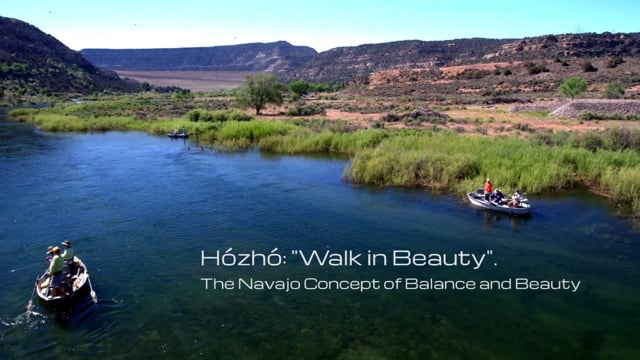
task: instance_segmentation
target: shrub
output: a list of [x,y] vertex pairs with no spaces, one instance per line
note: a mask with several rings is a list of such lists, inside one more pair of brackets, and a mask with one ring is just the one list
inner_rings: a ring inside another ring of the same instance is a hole
[[612,82],[607,84],[604,93],[605,98],[612,99],[617,99],[623,96],[625,92],[625,91],[619,83]]
[[549,71],[546,67],[544,63],[536,64],[532,61],[528,61],[524,64],[526,68],[529,75],[533,75],[538,74],[543,72],[547,72]]
[[626,115],[618,113],[606,113],[584,110],[578,115],[578,119],[583,120],[640,120],[640,115],[632,114],[626,114]]
[[311,88],[311,84],[310,84],[304,80],[295,80],[289,84],[289,87],[290,91],[297,95],[299,97],[307,94]]
[[578,137],[577,142],[578,147],[584,148],[590,151],[594,152],[598,149],[602,148],[603,144],[603,140],[601,136],[594,132],[587,132]]
[[640,130],[636,129],[624,128],[617,127],[608,129],[602,136],[603,140],[603,147],[608,150],[615,151],[621,151],[629,149],[633,150],[640,151]]
[[194,122],[202,121],[203,122],[215,122],[238,121],[248,121],[253,119],[253,117],[245,113],[238,110],[219,110],[209,111],[202,109],[195,109],[188,112],[187,115],[188,120]]
[[582,64],[582,68],[584,72],[595,72],[598,70],[590,61],[586,61]]
[[467,80],[476,79],[480,79],[492,74],[492,72],[488,70],[470,69],[465,69],[465,70],[459,73],[455,76],[456,79]]
[[624,63],[622,56],[615,55],[608,58],[607,67],[610,68],[614,68],[623,63]]
[[324,106],[317,104],[302,103],[298,103],[292,108],[288,109],[286,115],[289,116],[301,116],[320,115],[324,115],[326,112]]
[[174,91],[173,97],[180,100],[183,99],[190,99],[194,97],[190,90],[188,89],[181,89],[175,92]]

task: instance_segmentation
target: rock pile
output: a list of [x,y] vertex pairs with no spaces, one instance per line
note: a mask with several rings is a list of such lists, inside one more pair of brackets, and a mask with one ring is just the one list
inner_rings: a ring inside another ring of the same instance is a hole
[[524,104],[516,105],[508,111],[513,112],[523,112],[552,111],[548,116],[553,117],[576,118],[583,112],[588,111],[594,113],[611,115],[616,114],[621,116],[630,115],[640,115],[640,101],[634,100],[593,99],[580,99],[575,101],[552,102],[544,104]]
[[557,108],[548,115],[551,117],[556,117],[577,118],[580,113],[587,111],[603,114],[634,115],[640,115],[640,101],[632,100],[618,100],[596,99],[582,99],[569,102]]
[[553,111],[559,108],[568,102],[550,102],[548,103],[521,104],[515,106],[510,109],[509,112],[528,112]]

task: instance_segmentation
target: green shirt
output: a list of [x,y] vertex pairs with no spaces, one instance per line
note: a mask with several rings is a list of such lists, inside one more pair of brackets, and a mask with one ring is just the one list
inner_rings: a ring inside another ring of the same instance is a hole
[[63,270],[64,265],[64,261],[60,255],[56,254],[52,259],[50,263],[49,269],[49,273],[52,274],[56,273]]
[[64,261],[73,260],[74,254],[74,252],[72,248],[70,246],[69,248],[65,248],[64,252],[61,255],[61,256]]

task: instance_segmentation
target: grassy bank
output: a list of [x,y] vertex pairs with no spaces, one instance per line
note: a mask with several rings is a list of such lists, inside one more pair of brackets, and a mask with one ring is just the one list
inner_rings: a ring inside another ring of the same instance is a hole
[[535,194],[584,186],[610,194],[615,201],[631,208],[636,214],[640,214],[640,154],[632,150],[619,151],[599,150],[593,152],[586,149],[567,146],[553,147],[538,145],[519,139],[495,139],[462,136],[451,133],[432,133],[394,136],[384,140],[378,147],[360,150],[352,159],[351,168],[346,172],[356,182],[390,185],[419,184],[437,189],[452,190],[460,194],[481,187],[487,177],[491,178],[494,184],[504,191],[511,192],[517,188],[530,194]]
[[[275,120],[223,121],[190,121],[188,117],[166,120],[142,120],[124,116],[105,116],[81,117],[70,112],[31,110],[20,110],[12,113],[12,118],[29,122],[46,131],[80,131],[137,130],[160,135],[166,134],[169,130],[185,127],[190,134],[202,144],[233,150],[253,147],[276,153],[329,153],[344,154],[351,157],[351,166],[345,170],[345,177],[354,182],[386,186],[424,186],[434,189],[454,192],[461,195],[482,185],[487,176],[506,193],[518,188],[530,194],[564,190],[584,186],[609,194],[613,200],[640,215],[640,153],[632,146],[623,146],[611,140],[612,133],[591,134],[590,137],[602,137],[603,141],[560,141],[561,135],[552,140],[535,137],[526,140],[513,137],[487,137],[459,135],[454,132],[423,130],[344,129],[319,122],[308,124]],[[625,139],[635,139],[630,137],[625,132]],[[594,142],[603,146],[592,146]]]

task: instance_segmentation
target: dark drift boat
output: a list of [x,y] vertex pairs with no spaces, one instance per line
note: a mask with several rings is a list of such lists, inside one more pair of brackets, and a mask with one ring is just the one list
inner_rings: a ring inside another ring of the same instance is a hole
[[167,135],[168,137],[173,138],[188,138],[188,134],[185,132],[178,133],[176,132],[169,132]]
[[498,203],[485,199],[484,195],[484,191],[481,189],[479,189],[475,192],[470,192],[466,194],[469,200],[473,205],[487,209],[513,215],[529,215],[532,207],[530,203],[525,199],[520,202],[518,206],[510,206],[506,204],[502,203]]
[[49,284],[52,278],[47,270],[36,280],[35,287],[35,291],[40,299],[53,307],[73,306],[75,300],[82,298],[81,294],[86,294],[86,290],[89,289],[92,300],[96,303],[97,299],[91,284],[88,271],[84,263],[78,257],[74,257],[73,271],[69,272],[69,267],[65,266],[63,273],[63,286],[66,290],[59,295],[52,298],[49,293],[50,291]]

